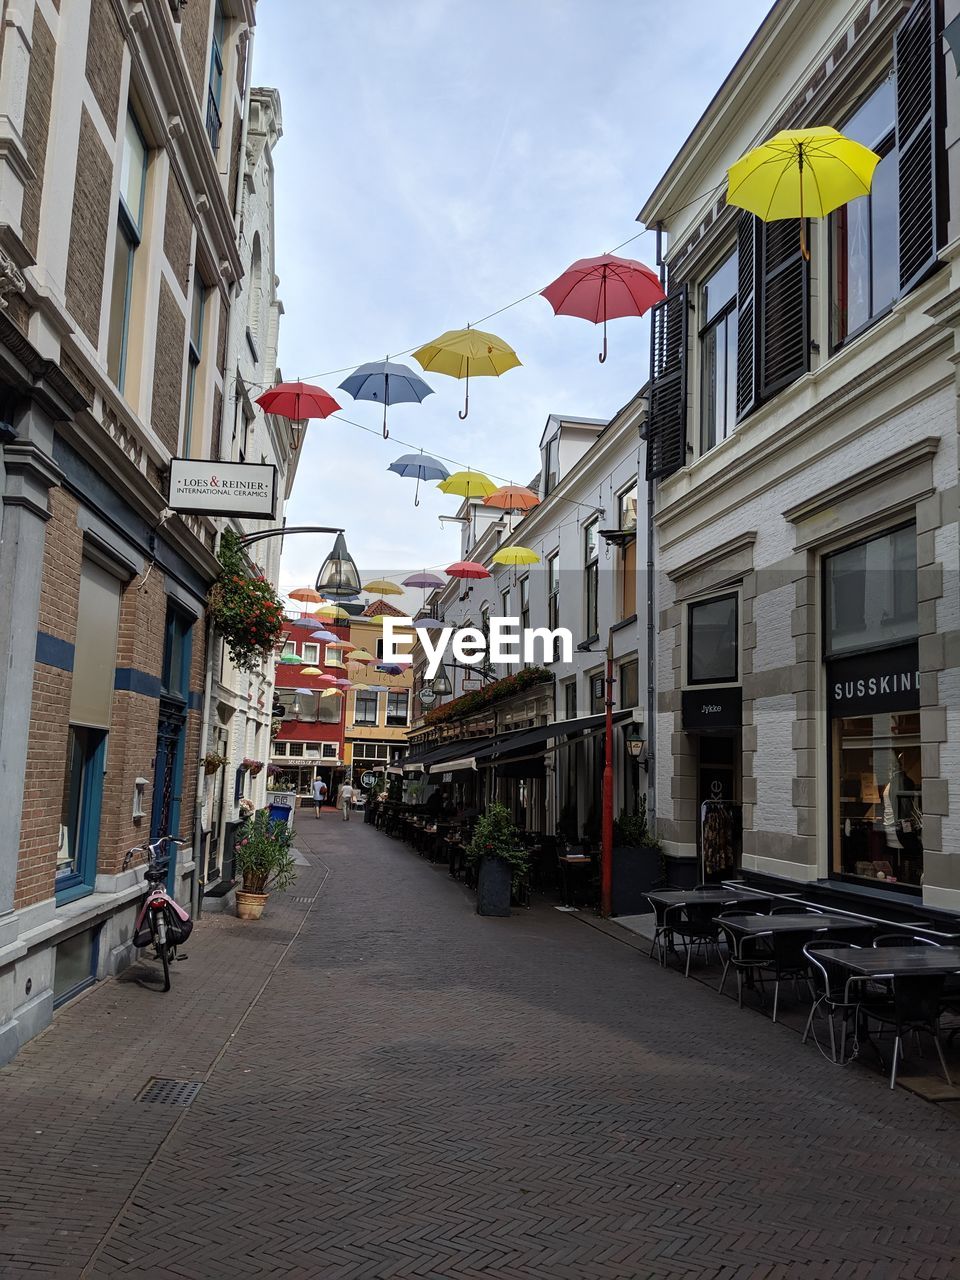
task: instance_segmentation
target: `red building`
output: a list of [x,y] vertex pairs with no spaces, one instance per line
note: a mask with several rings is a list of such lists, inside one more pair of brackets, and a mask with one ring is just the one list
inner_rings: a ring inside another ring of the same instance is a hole
[[[331,800],[345,775],[344,755],[345,693],[329,693],[337,688],[333,680],[346,680],[345,654],[350,648],[347,626],[304,614],[287,619],[284,627],[282,654],[276,666],[276,696],[285,713],[271,747],[271,762],[277,771],[271,782],[271,789],[296,792],[301,795],[311,796],[313,783],[318,775],[326,781]],[[337,642],[316,638],[318,630],[337,636]]]

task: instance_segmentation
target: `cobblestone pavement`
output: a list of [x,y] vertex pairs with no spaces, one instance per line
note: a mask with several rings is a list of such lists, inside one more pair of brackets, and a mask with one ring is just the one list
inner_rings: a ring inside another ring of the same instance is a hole
[[[960,1128],[955,1117],[865,1071],[836,1069],[788,1029],[759,1018],[571,917],[542,906],[501,921],[477,918],[466,890],[395,841],[331,813],[299,820],[298,842],[312,861],[291,893],[275,897],[259,925],[219,917],[201,922],[166,997],[127,981],[106,983],[72,1005],[0,1075],[0,1277],[245,1277],[594,1280],[960,1277]],[[187,1108],[143,1105],[135,1097],[152,1074],[205,1081]]]

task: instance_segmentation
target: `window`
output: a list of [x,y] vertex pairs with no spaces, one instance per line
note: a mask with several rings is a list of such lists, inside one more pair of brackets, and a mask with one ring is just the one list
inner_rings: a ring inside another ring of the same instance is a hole
[[277,756],[286,756],[287,752],[287,743],[278,741],[274,743],[273,754]]
[[324,664],[328,666],[341,667],[345,666],[344,659],[344,649],[340,646],[328,644],[325,651],[324,660]]
[[376,642],[375,649],[375,654],[376,658],[381,659],[383,658],[384,646],[384,640],[381,636]]
[[282,656],[296,656],[297,652],[295,641],[288,640],[283,643]]
[[826,656],[903,643],[917,636],[917,597],[916,530],[914,525],[908,525],[824,557],[824,595]]
[[704,453],[726,438],[733,429],[736,420],[738,255],[735,249],[702,285],[700,302],[701,312],[700,346],[701,358],[700,452]]
[[302,655],[304,664],[308,666],[314,666],[318,663],[320,656],[320,648],[318,644],[314,643],[304,643],[302,649]]
[[619,669],[619,681],[620,709],[634,708],[639,705],[638,660],[635,658],[628,661],[622,662]]
[[590,714],[595,715],[604,713],[606,704],[605,691],[605,678],[603,674],[596,674],[589,677],[590,699]]
[[253,243],[249,282],[247,321],[247,338],[251,353],[256,362],[259,358],[260,321],[262,306],[262,252],[259,234],[255,233]]
[[631,535],[621,541],[618,552],[618,572],[617,595],[618,622],[636,616],[637,582],[637,542],[636,538],[637,520],[637,483],[635,482],[618,496],[618,527],[621,532]]
[[120,391],[124,391],[133,285],[135,255],[142,238],[148,153],[143,134],[132,111],[128,108],[124,131],[120,173],[120,191],[111,292],[107,355],[108,373]]
[[501,617],[505,618],[510,616],[510,589],[507,588],[501,591]]
[[585,577],[584,591],[585,605],[585,631],[588,638],[595,637],[598,633],[598,591],[599,579],[598,548],[598,519],[593,519],[584,527],[584,555]]
[[619,494],[618,499],[618,527],[621,532],[635,532],[637,527],[637,499],[638,487],[635,480],[629,488]]
[[688,605],[688,684],[712,684],[735,682],[738,678],[738,598],[734,593]]
[[559,552],[554,552],[547,560],[548,627],[553,630],[559,626]]
[[225,22],[222,6],[219,0],[215,6],[210,67],[209,72],[206,120],[206,130],[214,153],[218,152],[221,126],[221,116],[220,111],[223,81]]
[[322,759],[338,759],[338,748],[336,743],[322,743]]
[[544,482],[544,497],[550,494],[559,482],[559,434],[557,434],[545,445]]
[[898,161],[895,137],[896,102],[893,78],[880,85],[842,127],[840,132],[877,152],[882,157],[874,172],[870,195],[851,201],[831,216],[831,344],[834,349],[862,330],[892,305],[899,293],[899,270]]
[[397,727],[406,725],[408,720],[408,704],[409,696],[406,690],[392,691],[387,694],[386,725]]
[[162,693],[186,704],[189,696],[189,684],[193,619],[172,605],[167,608],[166,631],[161,681]]
[[577,712],[577,688],[576,681],[573,680],[564,685],[564,715],[567,720],[576,718]]
[[529,580],[529,575],[519,580],[520,610],[520,623],[521,631],[530,627]]
[[300,742],[289,742],[289,757],[304,757],[304,744]]
[[354,720],[355,725],[376,725],[378,718],[378,693],[373,691],[357,691],[355,695]]
[[199,278],[195,275],[188,354],[187,388],[183,440],[183,456],[191,457],[194,440],[199,444],[201,454],[203,450],[199,418],[201,406],[197,393],[197,384],[201,365],[203,325],[207,291]]

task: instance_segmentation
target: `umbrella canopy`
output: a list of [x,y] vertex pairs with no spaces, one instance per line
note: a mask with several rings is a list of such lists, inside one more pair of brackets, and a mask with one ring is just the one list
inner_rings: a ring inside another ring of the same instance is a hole
[[459,561],[449,566],[445,571],[448,576],[460,579],[481,579],[491,576],[488,570],[480,563],[468,561]]
[[384,579],[378,579],[365,584],[363,588],[365,592],[375,593],[382,596],[403,594],[403,588],[394,582]]
[[541,292],[557,314],[569,315],[603,324],[603,349],[598,359],[603,363],[607,355],[607,319],[629,316],[641,316],[652,306],[666,297],[656,271],[638,261],[606,254],[597,257],[578,260]]
[[538,505],[541,500],[532,490],[524,486],[507,485],[497,489],[494,493],[484,497],[483,504],[497,509],[527,511]]
[[302,660],[294,654],[285,654],[280,657],[279,662],[283,664],[291,664],[302,665]]
[[492,560],[496,563],[514,566],[518,566],[539,563],[540,557],[535,551],[529,548],[517,545],[501,547],[493,553]]
[[387,426],[387,406],[396,403],[419,403],[434,391],[420,375],[405,365],[384,360],[362,364],[339,385],[355,399],[376,401],[383,404],[383,438],[390,436]]
[[803,257],[810,258],[805,242],[803,221],[807,217],[824,217],[837,208],[870,192],[874,170],[880,158],[874,151],[828,127],[783,131],[741,157],[728,171],[727,203],[748,210],[764,221],[800,218],[800,243]]
[[319,617],[333,619],[345,619],[351,616],[342,606],[328,602],[314,611],[314,616]]
[[425,571],[413,574],[402,580],[402,586],[409,588],[414,588],[431,589],[445,585],[442,579],[434,574]]
[[392,663],[388,664],[377,664],[376,670],[392,676],[402,675],[403,671],[403,667],[399,664]]
[[422,617],[414,620],[412,626],[418,630],[428,630],[441,628],[444,624],[438,619],[431,617]]
[[318,693],[318,697],[323,698],[334,696],[343,696],[344,691],[339,688],[327,688]]
[[441,462],[420,450],[419,453],[404,454],[389,465],[387,469],[406,478],[416,478],[415,506],[419,506],[419,487],[421,481],[447,479],[450,473]]
[[311,633],[310,640],[316,640],[323,641],[327,643],[336,643],[340,641],[340,637],[325,629],[320,629]]
[[445,493],[467,498],[476,497],[486,498],[496,491],[497,486],[491,479],[482,473],[466,470],[454,472],[446,479],[440,482],[437,487]]
[[459,379],[466,379],[465,409],[459,412],[459,418],[465,419],[469,411],[469,376],[498,376],[521,363],[514,350],[502,339],[496,335],[479,330],[468,328],[448,331],[415,351],[413,355],[425,370],[438,372]]
[[323,674],[321,669],[314,666],[304,667],[300,674],[304,676],[312,676],[321,677]]
[[352,682],[346,678],[340,678],[335,680],[336,686],[341,689],[348,689],[352,687]]
[[364,649],[360,648],[352,651],[349,656],[349,661],[354,662],[366,663],[375,661],[375,656]]
[[323,388],[302,382],[284,382],[276,385],[257,397],[256,402],[267,412],[276,414],[294,421],[302,421],[306,419],[323,419],[342,408],[338,402]]
[[297,588],[289,592],[289,598],[297,600],[312,603],[323,603],[324,597],[311,586]]

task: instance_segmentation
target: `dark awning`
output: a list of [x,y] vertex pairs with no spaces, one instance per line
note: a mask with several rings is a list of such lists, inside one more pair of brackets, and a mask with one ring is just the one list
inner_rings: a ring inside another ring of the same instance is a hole
[[[605,713],[546,724],[533,729],[516,731],[502,735],[490,741],[489,748],[472,751],[478,765],[496,763],[525,751],[536,753],[536,749],[543,747],[551,740],[570,740],[582,736],[590,736],[605,728]],[[614,725],[622,724],[633,717],[633,710],[621,710],[613,713]]]
[[[405,773],[421,769],[425,772],[431,772],[431,766],[443,764],[447,762],[457,762],[458,767],[473,767],[472,761],[475,751],[488,748],[494,740],[490,736],[471,739],[452,740],[440,746],[435,746],[430,750],[408,757],[401,763]],[[471,762],[466,766],[459,764],[464,757]]]

